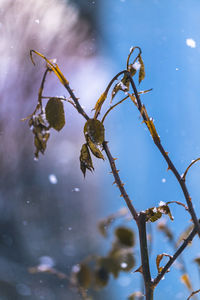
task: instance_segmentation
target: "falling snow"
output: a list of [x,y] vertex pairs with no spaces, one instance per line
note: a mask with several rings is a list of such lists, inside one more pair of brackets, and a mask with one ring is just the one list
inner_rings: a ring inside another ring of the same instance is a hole
[[162,178],[162,183],[166,183],[166,179],[164,178]]
[[72,191],[73,192],[80,192],[80,188],[76,187],[77,188],[73,188]]
[[77,273],[80,271],[80,266],[78,263],[76,266],[75,264],[72,268],[72,272]]
[[57,184],[58,181],[56,176],[54,175],[56,174],[50,174],[49,176],[49,180],[51,184]]
[[196,48],[196,43],[194,39],[190,38],[189,38],[187,39],[186,40],[186,44],[187,46],[192,48]]
[[121,264],[121,268],[125,269],[127,267],[127,263],[123,262]]
[[44,256],[40,257],[40,263],[38,267],[38,270],[42,272],[44,272],[52,268],[55,264],[54,260],[51,257],[47,256]]

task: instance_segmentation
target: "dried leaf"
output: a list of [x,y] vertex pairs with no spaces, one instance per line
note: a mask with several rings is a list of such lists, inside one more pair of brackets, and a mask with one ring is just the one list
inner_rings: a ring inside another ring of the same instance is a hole
[[50,98],[45,108],[46,117],[49,124],[52,127],[56,130],[59,131],[64,127],[65,123],[64,107],[62,102],[60,99],[56,98]]
[[166,205],[162,205],[158,207],[156,207],[150,208],[145,211],[146,215],[146,221],[149,221],[154,222],[161,218],[163,214],[165,214],[169,216],[172,221],[174,220],[174,219],[169,208],[167,204]]
[[120,243],[125,246],[129,247],[133,247],[135,242],[134,239],[134,234],[132,230],[128,228],[124,227],[119,227],[115,230],[115,234]]
[[29,123],[30,129],[31,129],[34,135],[34,144],[36,148],[35,153],[35,158],[38,159],[39,153],[40,151],[43,155],[44,153],[46,148],[47,142],[49,138],[50,134],[49,132],[49,128],[46,123],[47,123],[46,119],[44,114],[40,114],[36,115],[35,114],[30,118]]
[[84,133],[87,141],[87,135],[93,143],[97,145],[101,145],[103,143],[104,139],[104,131],[105,133],[104,125],[99,120],[95,119],[89,119],[86,123],[84,127]]
[[173,234],[169,228],[167,226],[165,222],[160,221],[158,224],[157,228],[161,231],[164,232],[164,233],[169,239],[171,242],[173,239]]
[[109,273],[107,269],[103,267],[99,267],[95,272],[95,285],[100,288],[105,287],[107,285],[109,278]]
[[139,85],[143,79],[144,81],[145,75],[145,69],[143,61],[141,55],[139,55],[138,59],[140,64],[139,79]]
[[94,108],[95,112],[94,118],[95,120],[98,116],[100,112],[102,106],[107,97],[107,92],[104,92],[100,97],[96,103],[96,104]]
[[77,279],[80,286],[86,289],[89,288],[89,287],[91,283],[91,272],[89,268],[86,264],[80,264],[80,269],[76,274]]
[[99,267],[105,270],[109,273],[112,273],[115,278],[117,278],[119,274],[120,270],[120,267],[118,263],[113,255],[109,255],[108,257],[103,257],[98,260],[98,263]]
[[200,268],[200,257],[198,257],[195,259],[194,260],[198,265]]
[[129,82],[129,77],[125,74],[120,82],[117,83],[114,87],[112,91],[111,100],[110,102],[111,104],[113,99],[120,90],[125,92],[129,91],[130,81]]
[[104,157],[101,151],[97,147],[91,140],[89,136],[87,136],[87,142],[90,149],[94,156],[96,157],[104,160]]
[[162,214],[164,214],[168,215],[171,221],[175,220],[174,219],[169,208],[167,204],[166,205],[162,205],[157,208]]
[[34,50],[30,50],[30,54],[31,60],[33,63],[34,64],[35,64],[33,60],[32,53],[34,53],[41,57],[46,61],[49,68],[53,71],[60,81],[64,86],[68,85],[69,83],[68,81],[62,73],[57,64],[54,64],[42,54]]
[[124,251],[120,251],[118,255],[116,255],[116,258],[120,264],[120,270],[124,272],[130,272],[128,271],[132,270],[135,265],[135,260],[133,254],[134,253]]
[[91,157],[89,151],[87,144],[83,144],[81,149],[80,158],[80,167],[83,173],[83,174],[85,178],[86,169],[90,170],[90,171],[94,170],[94,167],[93,166]]
[[132,77],[136,74],[137,70],[135,69],[134,64],[130,64],[128,67],[128,71],[129,71]]
[[157,255],[156,262],[156,264],[158,272],[159,273],[162,271],[163,267],[160,267],[160,263],[163,258],[163,257],[167,257],[171,258],[172,257],[168,254],[164,253],[163,254]]
[[189,225],[184,231],[183,234],[182,232],[176,243],[177,247],[179,246],[181,242],[187,238],[193,229],[195,227],[193,225]]
[[133,294],[129,295],[128,300],[135,300],[137,298],[138,299],[139,298],[143,299],[144,297],[144,295],[139,291],[134,292]]
[[114,87],[112,91],[111,98],[110,104],[111,102],[112,104],[112,101],[118,92],[120,89],[121,91],[121,88],[118,82]]
[[130,52],[127,58],[127,69],[128,71],[129,67],[131,64],[129,64],[130,58],[135,50],[136,49],[140,50],[139,51],[139,53],[134,60],[132,64],[133,65],[134,65],[134,64],[137,60],[141,54],[142,52],[140,48],[141,47],[135,46],[137,47],[132,47],[130,48]]
[[162,217],[162,213],[158,211],[157,211],[156,207],[155,209],[153,208],[148,209],[146,212],[145,210],[146,216],[146,221],[154,222],[161,218]]
[[187,273],[186,273],[182,275],[180,279],[182,283],[186,284],[185,285],[188,289],[188,290],[192,291],[192,287],[189,277]]
[[110,215],[102,220],[98,223],[98,228],[101,234],[105,237],[107,237],[107,233],[108,229],[114,221],[118,220],[118,219],[123,217],[127,217],[127,216],[129,212],[127,208],[125,207],[123,207],[120,209],[115,213]]
[[107,217],[107,218],[100,221],[98,225],[98,228],[101,234],[105,237],[107,237],[108,233],[107,235],[107,230],[108,228],[112,223],[114,219],[112,216],[111,217]]
[[156,143],[160,143],[160,138],[155,128],[155,126],[153,122],[153,119],[149,118],[151,119],[148,118],[145,122],[149,130],[152,137],[155,142]]
[[138,107],[137,100],[136,102],[136,97],[132,94],[128,94],[133,103],[137,106],[135,107]]

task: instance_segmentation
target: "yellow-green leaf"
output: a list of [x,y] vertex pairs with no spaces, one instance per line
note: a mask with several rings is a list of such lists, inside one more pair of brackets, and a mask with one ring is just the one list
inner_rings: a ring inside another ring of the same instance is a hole
[[83,174],[85,178],[86,169],[90,170],[90,171],[94,170],[94,169],[91,157],[89,151],[87,144],[83,144],[81,149],[80,158],[80,167],[83,173]]
[[119,227],[115,230],[115,234],[120,243],[124,245],[129,247],[133,247],[134,245],[134,234],[132,230],[128,228],[124,227]]
[[172,221],[174,220],[174,219],[169,208],[167,204],[166,205],[162,205],[158,207],[156,207],[150,208],[145,211],[146,215],[146,221],[149,221],[154,222],[161,218],[163,214],[165,214],[169,216]]
[[158,219],[162,217],[162,213],[159,211],[158,211],[156,207],[152,208],[149,208],[149,209],[145,211],[146,215],[146,221],[154,222],[158,220]]
[[104,126],[99,120],[95,119],[89,119],[86,123],[84,127],[84,133],[87,141],[87,135],[90,138],[93,143],[97,145],[101,145],[103,143],[104,139],[104,135],[105,131]]
[[30,56],[33,63],[34,64],[35,64],[33,60],[32,53],[34,53],[41,57],[46,61],[49,68],[53,71],[60,81],[64,86],[68,85],[69,83],[68,81],[62,73],[57,64],[54,64],[42,54],[37,51],[33,50],[30,50]]
[[119,262],[120,266],[120,270],[125,272],[129,272],[135,265],[135,260],[133,254],[129,252],[123,251],[119,251],[121,252],[118,257],[116,257]]
[[117,277],[119,272],[121,271],[128,272],[135,266],[135,259],[132,252],[132,249],[128,248],[119,248],[118,250],[114,250],[110,253],[109,257],[113,263],[115,267],[115,273],[112,272],[115,278],[116,277]]
[[104,92],[97,101],[95,107],[94,106],[95,113],[94,118],[95,120],[98,116],[100,112],[101,108],[103,104],[106,99],[107,95],[107,92]]
[[88,135],[87,139],[88,145],[91,151],[95,157],[99,158],[104,160],[104,157],[102,153],[97,147],[91,140]]
[[45,108],[46,118],[50,126],[54,128],[55,130],[59,131],[62,129],[65,124],[65,120],[64,109],[63,104],[61,100],[57,98],[50,98]]

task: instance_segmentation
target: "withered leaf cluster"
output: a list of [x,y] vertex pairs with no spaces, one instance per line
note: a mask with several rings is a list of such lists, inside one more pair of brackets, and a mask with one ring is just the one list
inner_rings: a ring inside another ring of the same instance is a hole
[[94,170],[94,169],[90,152],[96,157],[100,159],[104,159],[104,157],[100,149],[101,146],[104,141],[105,135],[105,130],[103,124],[99,120],[95,119],[89,119],[85,124],[84,129],[84,133],[86,141],[86,143],[82,145],[80,156],[80,167],[85,177],[86,169],[87,169],[91,171]]

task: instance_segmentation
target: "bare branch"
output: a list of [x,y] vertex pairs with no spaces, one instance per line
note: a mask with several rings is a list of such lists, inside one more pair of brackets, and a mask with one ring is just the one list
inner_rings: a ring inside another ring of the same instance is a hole
[[178,257],[191,242],[195,236],[197,232],[196,226],[189,235],[184,241],[182,245],[178,248],[174,255],[173,255],[165,266],[155,279],[154,278],[153,285],[154,287],[158,284],[168,270],[174,262]]
[[[188,206],[188,210],[192,218],[194,225],[196,226],[199,237],[200,237],[200,225],[198,221],[198,219],[194,210],[190,195],[186,186],[185,181],[181,176],[174,165],[169,157],[168,153],[165,151],[159,139],[152,136],[155,144],[168,164],[168,167],[173,173],[177,179],[180,185],[186,200]],[[130,82],[132,86],[138,105],[138,109],[140,112],[145,122],[146,123],[148,119],[147,118],[148,115],[142,110],[143,107],[134,82],[129,72],[127,70],[127,76],[129,76]],[[149,130],[149,126],[147,126]]]

